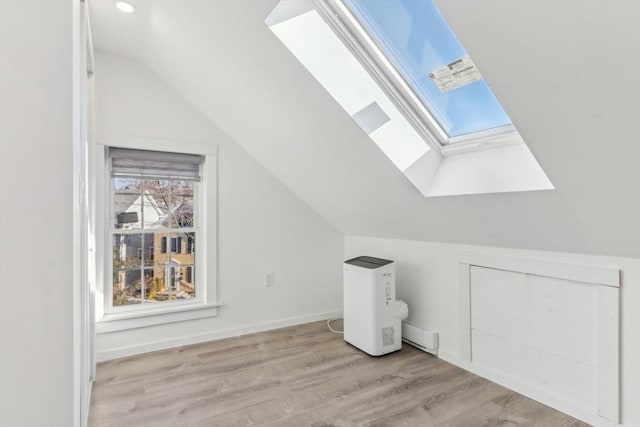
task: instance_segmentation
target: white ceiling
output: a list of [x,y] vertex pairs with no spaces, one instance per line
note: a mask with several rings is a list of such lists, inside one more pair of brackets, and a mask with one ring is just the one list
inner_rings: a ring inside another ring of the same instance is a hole
[[640,150],[634,126],[640,116],[640,86],[637,71],[640,67],[640,24],[640,2],[633,0],[554,1],[520,0],[438,0],[439,6],[555,186],[556,191],[431,198],[425,199],[266,27],[264,20],[278,0],[224,1],[138,0],[138,13],[129,16],[116,11],[111,0],[91,0],[94,43],[100,49],[129,56],[144,63],[231,136],[301,198],[344,233],[349,234],[640,257]]

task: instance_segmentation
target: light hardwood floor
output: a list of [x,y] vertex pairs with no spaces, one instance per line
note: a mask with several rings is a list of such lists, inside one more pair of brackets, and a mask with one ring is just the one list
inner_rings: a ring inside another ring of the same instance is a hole
[[[378,426],[458,426],[463,427],[486,426],[588,426],[568,416],[404,344],[401,351],[381,357],[371,357],[344,342],[341,336],[328,331],[323,321],[310,324],[120,359],[99,364],[93,389],[89,426],[143,427],[148,426],[311,426],[315,427]],[[333,327],[342,327],[337,321]]]

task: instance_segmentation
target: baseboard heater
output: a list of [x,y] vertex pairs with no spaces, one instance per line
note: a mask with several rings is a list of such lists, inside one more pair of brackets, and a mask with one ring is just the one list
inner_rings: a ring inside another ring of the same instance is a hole
[[403,321],[402,324],[402,338],[404,342],[426,352],[437,355],[439,340],[438,333],[429,331],[407,322]]

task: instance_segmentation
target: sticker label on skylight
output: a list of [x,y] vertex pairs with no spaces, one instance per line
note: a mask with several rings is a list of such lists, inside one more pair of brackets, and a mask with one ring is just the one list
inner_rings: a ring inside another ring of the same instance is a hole
[[429,76],[442,94],[450,91],[467,85],[482,79],[481,75],[470,58],[469,57],[465,57],[432,71]]

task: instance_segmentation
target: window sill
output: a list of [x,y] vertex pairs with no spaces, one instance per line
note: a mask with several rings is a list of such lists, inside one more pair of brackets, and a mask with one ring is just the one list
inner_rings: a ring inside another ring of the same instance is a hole
[[196,304],[186,304],[151,310],[104,314],[102,318],[96,321],[96,333],[99,334],[131,329],[146,327],[164,324],[218,316],[217,315],[218,308],[222,305],[218,304],[194,303]]
[[489,149],[480,149],[473,151],[459,151],[454,155],[440,156],[432,149],[404,171],[405,175],[419,190],[426,197],[514,192],[544,190],[553,190],[554,187],[526,145],[523,141],[519,144],[510,144],[502,146],[493,146]]

